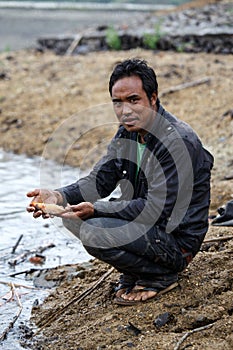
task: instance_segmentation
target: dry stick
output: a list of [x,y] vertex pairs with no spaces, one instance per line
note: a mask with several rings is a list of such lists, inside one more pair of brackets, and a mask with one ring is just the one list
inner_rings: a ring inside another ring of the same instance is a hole
[[35,336],[43,329],[53,321],[56,317],[58,318],[64,311],[67,308],[71,305],[76,302],[79,303],[96,289],[113,271],[114,269],[114,267],[113,267],[109,270],[95,282],[92,285],[92,286],[87,289],[78,296],[77,296],[69,301],[69,302],[60,309],[59,310],[55,310],[55,312],[46,319],[44,320],[42,320],[42,322],[38,324],[39,330],[36,332],[35,332],[33,336]]
[[19,296],[15,288],[15,286],[12,282],[11,284],[11,287],[12,291],[16,298],[17,304],[19,308],[16,314],[13,319],[9,324],[8,326],[1,335],[0,337],[0,341],[1,341],[5,340],[8,334],[13,327],[15,323],[19,317],[21,313],[23,308],[19,298]]
[[19,244],[23,237],[23,234],[21,234],[18,239],[16,243],[13,247],[11,253],[14,254]]
[[221,241],[225,241],[233,239],[233,236],[227,236],[223,237],[219,237],[217,238],[216,236],[216,238],[204,240],[203,243],[208,243]]
[[187,337],[196,332],[204,330],[212,327],[215,323],[215,322],[201,327],[196,328],[190,331],[189,331],[186,333],[184,335],[178,342],[174,348],[174,350],[179,350],[180,346]]
[[[13,294],[12,287],[11,290],[6,293],[6,294],[0,297],[3,299],[5,299],[5,303],[7,303],[11,301],[12,301],[14,295]],[[2,304],[4,303],[0,303],[0,306],[4,305]]]
[[209,83],[211,79],[209,77],[205,77],[194,81],[184,83],[179,85],[173,86],[165,90],[160,93],[160,97],[161,97],[168,94],[185,89],[191,87],[197,86],[202,84]]
[[[15,287],[19,287],[19,288],[21,287],[27,289],[34,289],[32,290],[36,289],[40,289],[38,288],[37,288],[21,284],[15,283],[14,284]],[[13,284],[11,283],[13,282],[0,281],[0,284],[9,285]]]
[[71,44],[68,48],[65,54],[66,55],[68,56],[73,54],[74,51],[80,42],[83,36],[81,35],[83,34],[80,34],[76,36],[74,40],[73,40]]

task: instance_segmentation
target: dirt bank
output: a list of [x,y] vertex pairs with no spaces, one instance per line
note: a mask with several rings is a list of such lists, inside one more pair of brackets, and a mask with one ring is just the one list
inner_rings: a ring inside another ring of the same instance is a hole
[[[62,350],[66,349],[75,350],[125,349],[132,348],[140,350],[160,350],[175,349],[183,335],[191,331],[188,338],[181,345],[178,349],[213,350],[231,350],[233,346],[232,330],[233,326],[233,301],[232,283],[233,275],[231,258],[233,246],[232,240],[227,243],[206,244],[190,266],[180,276],[179,287],[158,299],[131,307],[124,307],[116,306],[113,302],[113,288],[119,276],[115,271],[84,299],[80,302],[78,297],[108,271],[109,267],[98,262],[94,262],[91,270],[84,270],[80,278],[76,278],[69,282],[65,282],[54,292],[47,299],[43,306],[34,307],[32,321],[40,327],[40,332],[26,342],[30,349],[43,350],[51,349]],[[49,275],[50,279],[64,276],[64,268],[60,268]],[[210,231],[210,235],[229,235],[229,229],[215,230]],[[168,321],[161,328],[157,322],[161,315],[168,316]],[[210,328],[200,330],[192,334],[192,330],[209,325]],[[32,335],[26,328],[26,335]]]

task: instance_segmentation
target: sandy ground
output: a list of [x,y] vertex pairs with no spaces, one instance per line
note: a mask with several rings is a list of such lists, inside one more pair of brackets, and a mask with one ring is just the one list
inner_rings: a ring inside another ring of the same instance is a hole
[[[124,52],[91,53],[85,56],[59,57],[51,53],[41,54],[28,49],[23,51],[0,54],[0,147],[18,153],[48,156],[58,161],[85,168],[89,167],[99,156],[115,129],[108,91],[108,80],[114,64],[121,59],[138,56],[145,59],[156,69],[161,97],[164,107],[191,125],[197,132],[205,145],[215,156],[215,164],[212,174],[212,197],[210,214],[216,214],[216,208],[233,198],[232,181],[225,177],[233,175],[233,161],[232,148],[233,144],[232,87],[233,56],[206,54],[191,54],[135,50]],[[100,349],[175,349],[180,339],[185,333],[209,324],[210,328],[190,333],[178,349],[213,350],[229,350],[233,348],[233,296],[232,285],[233,277],[232,262],[233,240],[202,244],[202,250],[184,272],[180,274],[179,287],[158,299],[128,308],[116,306],[112,301],[114,297],[113,288],[119,277],[116,271],[112,272],[93,292],[81,301],[72,301],[108,271],[109,267],[94,260],[92,267],[75,278],[66,280],[66,274],[63,267],[51,272],[51,279],[62,275],[62,283],[47,299],[45,303],[33,309],[32,320],[36,325],[43,328],[38,334],[26,341],[30,349],[42,350],[53,349],[87,350]],[[166,93],[167,88],[208,76],[210,82],[171,93]],[[219,228],[210,226],[206,239],[231,236],[233,232],[231,227]],[[169,322],[159,329],[154,323],[158,316],[169,311]],[[141,330],[138,334],[130,326],[129,322]],[[76,265],[72,269],[79,270],[80,266]],[[67,305],[71,299],[71,306]]]

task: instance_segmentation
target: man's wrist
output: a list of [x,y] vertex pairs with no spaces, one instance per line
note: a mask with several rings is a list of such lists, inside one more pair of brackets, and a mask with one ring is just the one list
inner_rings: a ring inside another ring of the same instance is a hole
[[54,193],[55,197],[56,195],[57,200],[57,204],[60,205],[64,205],[64,201],[65,203],[63,195],[58,191],[55,190]]

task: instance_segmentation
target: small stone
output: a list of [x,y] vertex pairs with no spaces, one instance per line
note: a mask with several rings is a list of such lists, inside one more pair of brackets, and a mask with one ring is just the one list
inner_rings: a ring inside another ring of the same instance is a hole
[[167,312],[166,312],[162,314],[161,314],[155,319],[154,324],[157,328],[159,328],[163,326],[172,320],[174,317],[171,313]]

